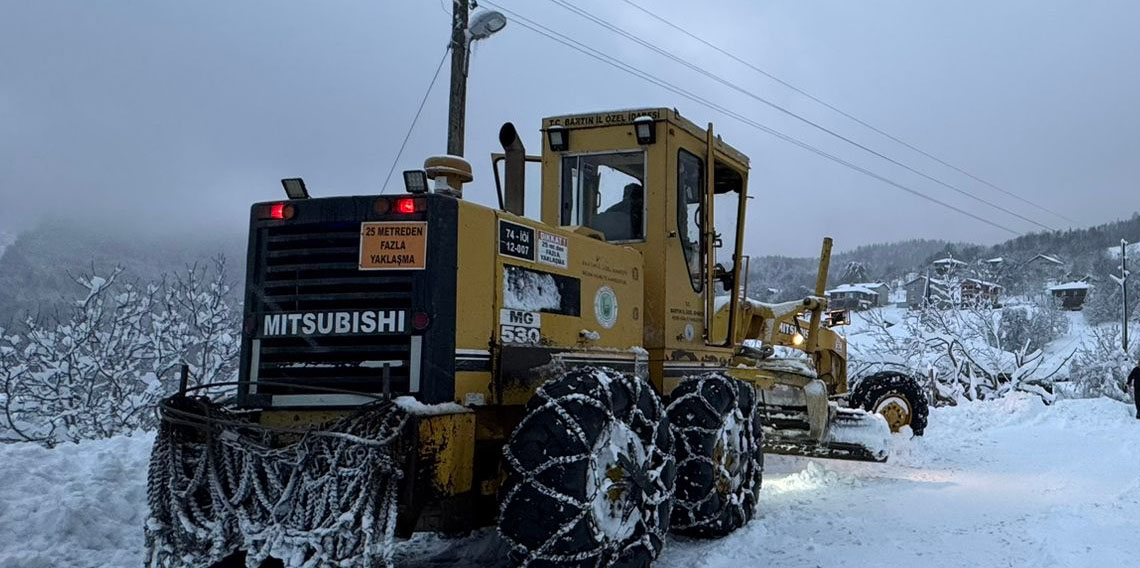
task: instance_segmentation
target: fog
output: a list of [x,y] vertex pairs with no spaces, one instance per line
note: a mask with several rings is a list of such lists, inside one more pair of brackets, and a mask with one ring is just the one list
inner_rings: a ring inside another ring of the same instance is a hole
[[[78,217],[124,232],[243,236],[250,202],[281,197],[280,177],[304,176],[313,195],[377,194],[448,41],[451,7],[434,0],[310,2],[201,0],[196,2],[0,1],[0,230],[19,231],[49,217]],[[638,2],[766,71],[936,156],[1086,226],[1120,218],[1140,208],[1140,91],[1140,36],[1135,33],[1140,4],[1125,1],[1085,3],[1025,1],[928,3],[907,1],[735,2]],[[495,203],[489,160],[501,122],[514,121],[532,153],[540,149],[539,119],[547,115],[642,106],[673,106],[699,124],[714,122],[725,140],[752,157],[747,253],[813,255],[823,235],[835,236],[839,248],[910,238],[939,238],[989,244],[1040,227],[962,196],[820,132],[643,48],[549,1],[501,0],[500,4],[732,110],[1011,230],[1002,230],[911,195],[564,47],[514,22],[495,36],[476,43],[471,61],[466,153],[477,176],[466,197],[484,204]],[[1052,228],[1074,224],[990,189],[830,111],[655,21],[623,2],[576,0],[572,3],[885,155]],[[447,82],[446,65],[396,169],[418,168],[425,156],[445,151]],[[387,191],[401,191],[398,172]]]

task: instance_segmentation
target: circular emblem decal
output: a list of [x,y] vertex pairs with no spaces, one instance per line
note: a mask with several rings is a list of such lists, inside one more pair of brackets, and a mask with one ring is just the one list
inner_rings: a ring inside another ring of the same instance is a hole
[[695,334],[693,325],[690,323],[685,325],[683,333],[683,336],[686,341],[692,341]]
[[618,304],[616,295],[610,287],[606,286],[602,286],[596,293],[594,300],[594,309],[596,318],[599,324],[604,328],[609,329],[613,327],[617,320],[618,314]]

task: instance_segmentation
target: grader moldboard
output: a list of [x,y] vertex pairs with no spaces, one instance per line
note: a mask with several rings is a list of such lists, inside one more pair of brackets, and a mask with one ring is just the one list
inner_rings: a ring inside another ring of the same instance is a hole
[[[671,109],[653,108],[546,118],[542,156],[528,156],[510,123],[499,132],[504,153],[492,156],[501,207],[489,208],[459,198],[472,169],[459,157],[429,157],[424,170],[404,172],[408,195],[310,198],[255,204],[251,212],[241,363],[236,399],[216,400],[189,388],[164,401],[149,476],[148,563],[153,566],[259,565],[370,566],[391,562],[392,539],[421,531],[459,532],[496,524],[511,564],[523,566],[647,566],[659,555],[667,532],[707,538],[724,536],[751,520],[758,504],[764,451],[883,462],[888,428],[924,428],[927,404],[913,378],[889,373],[869,377],[848,394],[845,339],[824,324],[830,240],[825,238],[815,293],[800,301],[769,305],[746,299],[743,284],[748,158]],[[526,162],[541,162],[541,220],[523,218]]]

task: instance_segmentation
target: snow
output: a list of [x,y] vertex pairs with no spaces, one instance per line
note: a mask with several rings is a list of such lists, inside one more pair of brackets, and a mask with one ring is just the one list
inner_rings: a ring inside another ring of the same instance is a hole
[[153,436],[141,434],[75,444],[64,443],[51,450],[31,443],[0,444],[0,534],[0,568],[96,567],[142,566],[143,528],[146,516],[146,473]]
[[987,288],[1001,289],[1004,288],[1000,285],[995,283],[973,278],[965,278],[964,281],[969,282],[975,283]]
[[452,402],[436,404],[431,405],[423,403],[411,396],[399,396],[394,401],[397,406],[409,414],[420,416],[432,416],[450,414],[467,413],[472,411],[456,403]]
[[840,293],[853,292],[868,295],[875,296],[879,293],[864,285],[860,284],[844,284],[826,292],[829,296],[836,293]]
[[512,270],[504,280],[504,308],[531,311],[537,311],[545,309],[556,310],[561,306],[561,296],[556,283],[552,275],[525,270]]
[[[1130,264],[1133,259],[1140,259],[1140,241],[1126,245],[1126,252],[1129,258]],[[1112,259],[1120,259],[1121,247],[1118,245],[1109,247],[1107,250]]]
[[14,234],[3,231],[0,231],[0,257],[2,257],[4,253],[5,249],[14,243],[16,238]]
[[[1049,407],[1030,395],[1014,394],[1002,399],[933,409],[925,437],[891,436],[892,456],[884,465],[768,455],[758,517],[736,533],[717,541],[670,539],[657,568],[713,568],[758,565],[788,568],[917,565],[927,568],[1012,566],[1134,566],[1135,530],[1140,511],[1140,426],[1130,405],[1105,399],[1063,400]],[[8,444],[0,447],[0,568],[142,566],[142,527],[146,516],[145,476],[152,436],[140,435],[58,446],[51,450],[30,444]],[[397,547],[399,566],[507,566],[493,531],[486,530],[452,541],[433,535],[419,535]]]

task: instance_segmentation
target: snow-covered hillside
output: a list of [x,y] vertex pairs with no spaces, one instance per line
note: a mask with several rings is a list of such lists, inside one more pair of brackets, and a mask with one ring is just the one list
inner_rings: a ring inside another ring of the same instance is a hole
[[[1065,400],[1048,407],[1031,395],[1015,394],[1004,399],[933,410],[925,438],[894,437],[892,459],[884,465],[775,456],[768,458],[759,518],[729,537],[718,541],[671,540],[657,565],[663,568],[777,566],[782,568],[912,566],[927,568],[995,566],[1134,566],[1135,531],[1140,509],[1140,426],[1129,405],[1105,399]],[[142,527],[145,517],[145,478],[150,436],[142,435],[47,449],[28,444],[0,445],[0,568],[142,566]],[[428,534],[401,544],[397,555],[400,566],[502,566],[501,551],[490,530],[451,542]]]
[[14,234],[10,233],[0,230],[0,256],[3,256],[5,249],[11,245],[15,241],[16,237]]
[[[1129,244],[1124,248],[1130,260],[1140,260],[1140,242],[1134,242]],[[1121,248],[1118,246],[1108,247],[1108,253],[1111,258],[1118,259],[1121,255]]]

